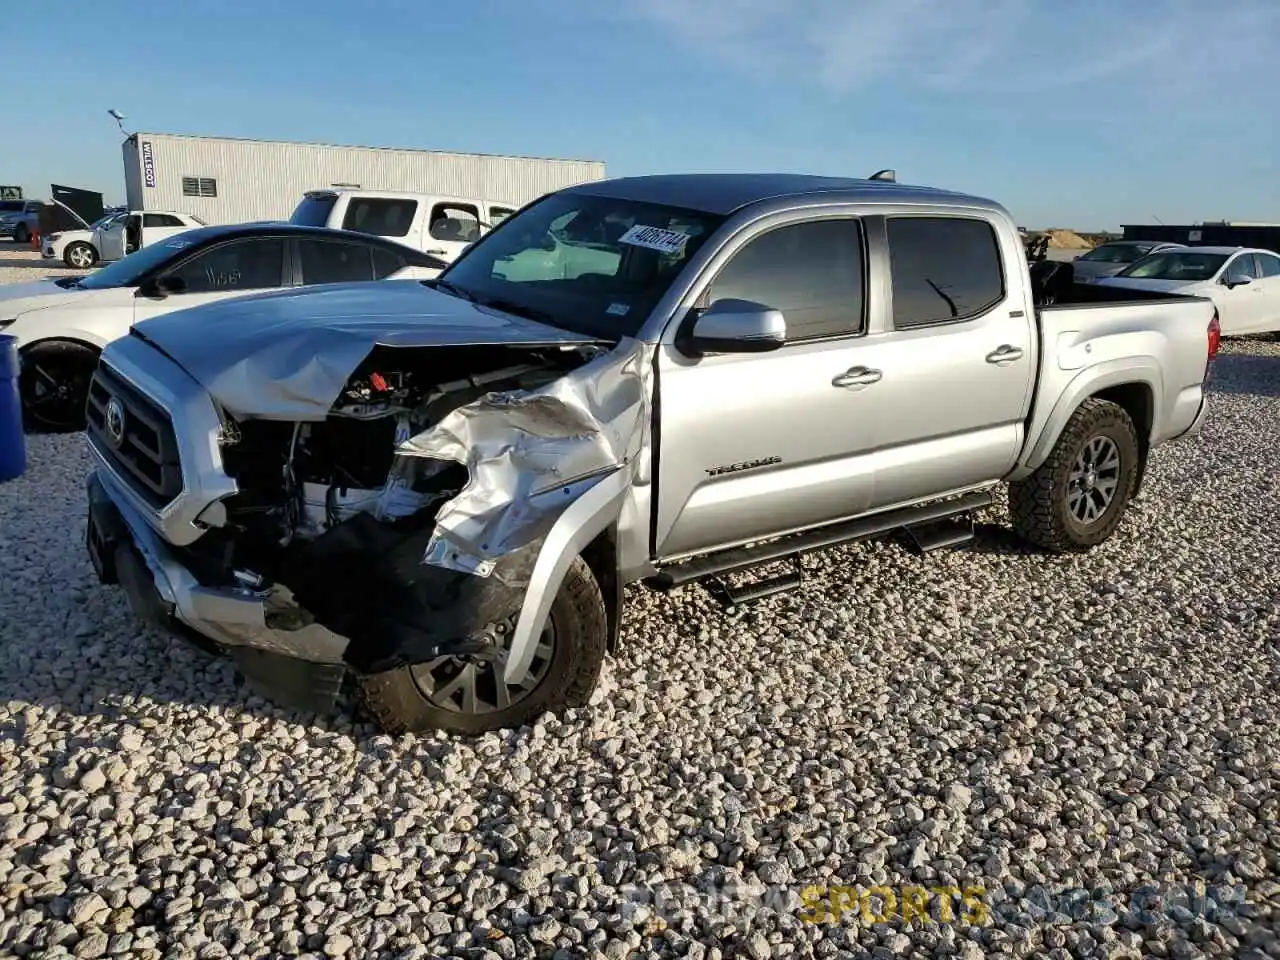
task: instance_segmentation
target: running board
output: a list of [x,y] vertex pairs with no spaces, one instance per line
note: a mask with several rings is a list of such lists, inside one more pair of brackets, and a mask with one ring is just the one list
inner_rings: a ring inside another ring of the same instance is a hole
[[975,536],[973,520],[971,514],[927,523],[909,525],[904,530],[908,544],[914,553],[921,555],[938,550],[957,546],[972,540]]
[[[792,573],[743,588],[741,592],[749,594],[767,584],[787,583],[760,595],[769,595],[799,586],[798,559],[801,555],[830,547],[904,530],[914,537],[913,528],[918,528],[926,542],[938,542],[930,550],[949,545],[940,541],[929,541],[927,527],[991,506],[994,498],[990,492],[977,492],[948,500],[896,510],[826,526],[781,538],[713,553],[660,569],[656,575],[644,581],[645,586],[664,592],[694,582],[717,580],[729,574],[744,572],[768,563],[787,560],[795,564]],[[973,536],[971,524],[967,536],[953,541],[959,543]]]

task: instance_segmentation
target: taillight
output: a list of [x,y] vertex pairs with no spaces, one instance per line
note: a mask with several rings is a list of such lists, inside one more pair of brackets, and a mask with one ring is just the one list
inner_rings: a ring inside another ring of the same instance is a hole
[[1208,360],[1213,360],[1218,355],[1220,346],[1221,338],[1220,324],[1218,312],[1216,308],[1208,327],[1207,335],[1208,337]]

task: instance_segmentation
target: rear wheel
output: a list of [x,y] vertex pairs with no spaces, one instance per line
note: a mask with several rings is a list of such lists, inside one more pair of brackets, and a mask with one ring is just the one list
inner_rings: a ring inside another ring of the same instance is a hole
[[94,247],[86,242],[78,241],[69,245],[64,252],[64,261],[68,267],[76,269],[88,269],[94,266],[97,260],[97,253]]
[[602,591],[584,560],[576,558],[555,599],[524,684],[506,685],[503,676],[518,610],[502,611],[497,619],[479,626],[476,637],[484,651],[464,656],[447,656],[361,678],[362,704],[388,733],[419,732],[435,729],[471,734],[521,726],[544,712],[586,704],[598,680],[606,648],[607,620]]
[[1139,466],[1140,450],[1134,424],[1125,410],[1115,403],[1091,397],[1075,411],[1046,461],[1029,477],[1010,486],[1010,508],[1015,531],[1033,544],[1055,552],[1083,551],[1105,540],[1114,533],[1133,494]]
[[54,432],[70,432],[84,429],[87,397],[90,380],[98,362],[98,351],[85,345],[67,342],[49,342],[32,347],[23,353],[19,385],[24,416],[28,425],[38,430]]

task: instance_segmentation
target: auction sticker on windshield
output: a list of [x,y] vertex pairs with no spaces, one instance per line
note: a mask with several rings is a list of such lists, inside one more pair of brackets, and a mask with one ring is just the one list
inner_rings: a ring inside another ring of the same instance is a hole
[[690,238],[689,234],[651,226],[635,225],[620,237],[618,242],[655,250],[668,254],[679,253]]

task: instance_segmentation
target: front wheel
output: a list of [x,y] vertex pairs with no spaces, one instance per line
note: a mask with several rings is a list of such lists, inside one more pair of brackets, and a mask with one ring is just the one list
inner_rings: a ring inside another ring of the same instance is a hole
[[88,269],[94,266],[98,258],[95,248],[87,242],[78,241],[69,245],[64,252],[64,261],[68,267],[76,269]]
[[86,404],[90,382],[98,361],[98,352],[90,347],[76,343],[50,342],[36,346],[23,353],[19,384],[20,394],[24,416],[29,426],[48,432],[71,432],[84,429]]
[[1031,476],[1010,485],[1009,499],[1014,529],[1023,539],[1052,552],[1079,552],[1101,543],[1114,533],[1133,494],[1139,466],[1140,449],[1134,424],[1125,410],[1115,403],[1090,397],[1072,415],[1047,460]]
[[28,244],[30,241],[30,232],[26,225],[21,223],[16,226],[13,236],[14,242],[18,244]]
[[521,726],[545,712],[586,704],[598,680],[606,649],[607,617],[602,591],[584,560],[579,556],[571,566],[554,601],[526,681],[518,686],[507,685],[502,677],[518,610],[504,611],[495,622],[478,625],[478,634],[484,638],[485,652],[460,656],[448,656],[363,677],[360,682],[362,704],[386,732],[395,734],[438,729],[456,733],[473,734]]

